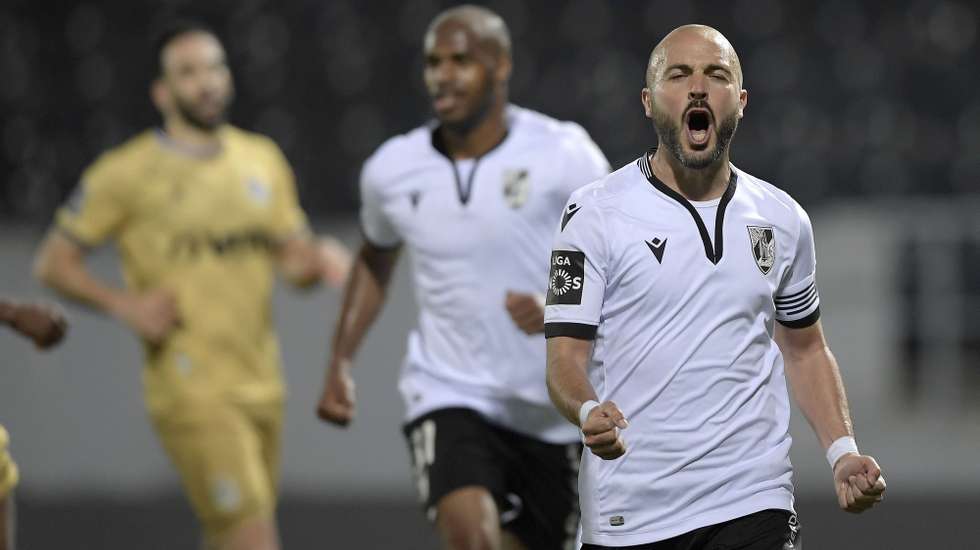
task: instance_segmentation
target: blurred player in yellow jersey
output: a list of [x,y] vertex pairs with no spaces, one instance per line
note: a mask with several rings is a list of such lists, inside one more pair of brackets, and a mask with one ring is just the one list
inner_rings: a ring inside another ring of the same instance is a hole
[[[7,326],[24,336],[30,338],[38,348],[45,349],[55,345],[63,338],[67,328],[67,323],[60,310],[32,303],[20,303],[0,297],[0,326]],[[13,535],[12,492],[18,481],[19,475],[17,467],[7,450],[9,441],[8,435],[4,427],[0,424],[0,550],[9,550],[13,548]]]
[[[345,279],[350,256],[335,240],[311,238],[304,215],[298,204],[291,169],[273,140],[225,124],[225,114],[234,92],[221,42],[205,25],[181,22],[161,35],[157,47],[159,74],[152,86],[152,99],[163,116],[163,129],[148,130],[102,156],[83,173],[79,189],[57,216],[53,227],[38,253],[35,272],[45,284],[120,319],[143,339],[145,351],[144,389],[149,416],[203,526],[206,548],[224,550],[271,550],[280,547],[274,518],[283,409],[283,392],[277,339],[272,322],[271,299],[276,268],[294,285],[306,286],[323,280],[335,287]],[[85,269],[85,251],[109,238],[115,240],[122,256],[126,290],[112,288]]]

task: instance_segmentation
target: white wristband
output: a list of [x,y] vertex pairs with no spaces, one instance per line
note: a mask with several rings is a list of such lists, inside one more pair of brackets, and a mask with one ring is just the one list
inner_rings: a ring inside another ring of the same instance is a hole
[[580,428],[584,425],[587,419],[589,414],[593,408],[599,406],[598,402],[594,400],[589,400],[584,402],[580,408],[579,415],[579,424]]
[[826,452],[826,458],[832,469],[841,457],[849,453],[859,454],[855,439],[851,436],[845,436],[839,438],[832,443]]

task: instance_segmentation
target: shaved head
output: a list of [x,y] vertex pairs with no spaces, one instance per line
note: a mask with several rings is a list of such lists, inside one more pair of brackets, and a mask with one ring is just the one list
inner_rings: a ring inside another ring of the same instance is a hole
[[670,49],[681,44],[688,44],[698,40],[712,43],[722,51],[723,55],[731,66],[738,86],[743,87],[743,76],[739,58],[730,42],[717,30],[708,26],[696,24],[691,24],[676,28],[663,38],[655,47],[649,57],[646,74],[646,86],[652,88],[662,72]]
[[486,48],[498,56],[503,55],[509,57],[511,52],[511,42],[509,30],[501,17],[489,9],[480,6],[470,5],[463,5],[445,10],[435,17],[428,27],[425,37],[427,43],[432,40],[437,30],[445,25],[454,24],[463,26],[475,36],[481,46]]

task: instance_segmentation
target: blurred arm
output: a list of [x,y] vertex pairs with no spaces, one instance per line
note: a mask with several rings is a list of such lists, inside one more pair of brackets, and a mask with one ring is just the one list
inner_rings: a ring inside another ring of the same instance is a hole
[[66,297],[85,304],[112,315],[116,315],[125,294],[123,290],[112,288],[91,274],[85,264],[85,250],[57,230],[51,230],[36,253],[34,268],[34,276],[46,286],[57,291]]
[[365,243],[359,252],[345,290],[341,308],[334,332],[324,389],[317,412],[323,420],[345,427],[354,417],[354,385],[350,373],[353,359],[366,333],[375,320],[386,299],[388,286],[399,255],[400,248],[384,249]]
[[775,339],[784,357],[787,376],[793,395],[825,450],[839,437],[854,436],[846,397],[836,360],[826,342],[821,323],[818,321],[811,326],[798,329],[789,328],[776,323]]
[[332,363],[338,360],[352,360],[364,336],[376,318],[386,299],[388,286],[401,248],[389,249],[381,248],[365,243],[361,248],[354,263],[353,272],[345,289],[341,310],[337,320],[332,342]]
[[180,323],[176,297],[167,289],[155,289],[140,295],[135,295],[121,289],[112,288],[90,273],[85,263],[85,250],[55,229],[49,233],[36,255],[34,270],[36,278],[44,284],[71,299],[93,307],[122,321],[135,331],[145,341],[154,345],[161,344]]
[[340,288],[348,276],[351,266],[350,251],[339,241],[332,237],[313,238],[304,233],[290,238],[280,246],[278,259],[281,272],[288,282],[297,288],[307,288],[323,282],[333,288]]

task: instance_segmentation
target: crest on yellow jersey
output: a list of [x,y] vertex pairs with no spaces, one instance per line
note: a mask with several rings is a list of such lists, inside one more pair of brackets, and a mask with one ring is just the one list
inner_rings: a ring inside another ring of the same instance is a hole
[[271,191],[268,184],[255,177],[250,177],[245,180],[245,185],[248,196],[257,204],[261,206],[267,206],[270,199]]

